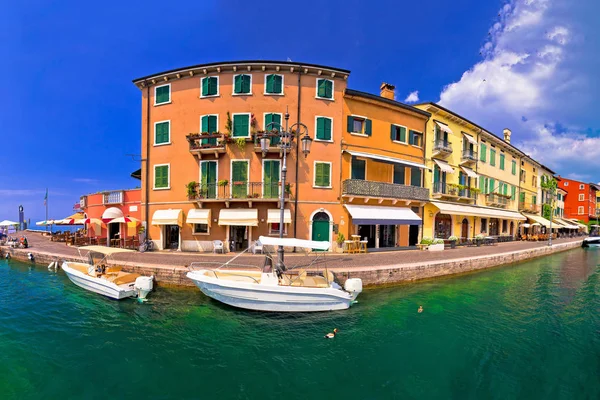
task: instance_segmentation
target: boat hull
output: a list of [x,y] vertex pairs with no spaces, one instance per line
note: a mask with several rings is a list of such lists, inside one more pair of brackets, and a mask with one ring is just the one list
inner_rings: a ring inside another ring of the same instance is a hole
[[582,243],[582,247],[600,247],[600,237],[587,237],[589,238],[585,238]]
[[186,274],[205,295],[228,305],[239,308],[258,311],[281,312],[313,312],[339,310],[347,309],[353,304],[355,297],[344,291],[330,287],[326,288],[318,288],[270,285],[242,282],[233,282],[222,279],[212,278],[203,274],[204,271],[194,271]]
[[64,262],[62,268],[65,273],[71,282],[83,289],[103,295],[110,298],[119,300],[131,297],[136,297],[136,292],[132,284],[130,289],[126,289],[113,283],[100,278],[95,278],[84,274],[68,266],[68,262]]

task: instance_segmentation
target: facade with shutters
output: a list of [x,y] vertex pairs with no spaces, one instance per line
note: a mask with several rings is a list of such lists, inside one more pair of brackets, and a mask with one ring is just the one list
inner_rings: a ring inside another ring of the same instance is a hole
[[[160,73],[134,80],[142,95],[142,164],[141,217],[158,249],[174,249],[188,251],[213,251],[213,240],[223,241],[226,249],[237,250],[248,248],[261,235],[278,235],[281,228],[285,235],[333,242],[335,229],[342,215],[339,199],[340,187],[340,160],[343,123],[342,104],[349,71],[325,66],[289,62],[243,61],[199,65]],[[298,148],[298,140],[287,152],[287,185],[281,186],[281,150],[276,137],[271,137],[268,152],[262,153],[259,141],[263,132],[284,124],[287,111],[290,125],[300,122],[307,126],[313,141],[311,152],[306,158]],[[279,227],[279,193],[285,193],[285,226]]]

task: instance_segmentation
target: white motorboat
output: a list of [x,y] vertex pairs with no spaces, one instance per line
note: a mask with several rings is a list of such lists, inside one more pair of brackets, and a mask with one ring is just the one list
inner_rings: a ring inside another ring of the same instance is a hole
[[276,260],[268,250],[269,246],[279,246],[301,248],[308,251],[315,250],[329,250],[329,243],[289,238],[277,238],[261,236],[259,240],[265,252],[265,266],[262,270],[247,266],[243,269],[232,263],[241,253],[216,269],[201,268],[207,263],[191,263],[186,277],[192,280],[205,295],[232,306],[251,310],[281,312],[306,312],[340,310],[349,308],[362,291],[362,280],[357,278],[347,279],[343,288],[334,281],[333,273],[326,269],[318,271],[311,268],[323,253],[318,253],[314,261],[305,267],[280,269],[274,266]]
[[584,238],[584,239],[582,243],[582,247],[600,247],[600,236],[592,236]]
[[120,266],[110,265],[105,265],[113,254],[128,252],[133,252],[130,250],[100,246],[85,246],[78,249],[83,261],[87,259],[87,262],[78,262],[64,261],[62,265],[63,270],[71,281],[76,285],[84,289],[118,300],[131,297],[137,297],[141,299],[145,299],[147,295],[153,288],[153,276],[143,276],[133,273],[129,273],[122,271]]

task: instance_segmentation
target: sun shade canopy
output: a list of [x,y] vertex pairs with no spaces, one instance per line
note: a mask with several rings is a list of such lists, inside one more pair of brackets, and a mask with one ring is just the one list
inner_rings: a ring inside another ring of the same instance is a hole
[[468,142],[474,145],[477,145],[477,141],[470,135],[464,132],[462,132],[463,135]]
[[467,167],[461,166],[461,168],[465,173],[468,177],[474,178],[478,178],[478,174],[477,174],[471,169]]
[[384,225],[422,225],[422,219],[409,208],[398,207],[351,205],[344,205],[352,217],[353,224],[360,225],[375,225],[379,224]]
[[518,220],[527,220],[524,216],[517,212],[512,211],[488,208],[473,206],[446,203],[434,201],[430,203],[440,209],[441,213],[453,215],[476,216],[487,218],[493,217],[498,218]]
[[218,224],[223,226],[224,225],[247,226],[258,226],[258,209],[220,209]]
[[187,224],[206,224],[210,226],[211,220],[211,209],[190,209],[187,214],[186,221]]
[[347,153],[353,156],[367,158],[386,162],[391,163],[401,164],[405,165],[419,168],[426,169],[425,165],[420,163],[414,162],[392,157],[379,155],[368,153],[359,152],[344,150]]
[[524,216],[528,218],[528,219],[545,227],[550,227],[550,221],[540,216],[536,215],[523,213]]
[[181,227],[183,224],[183,214],[181,209],[170,209],[166,210],[158,210],[154,212],[152,219],[152,225],[177,225]]
[[438,121],[434,121],[440,130],[449,134],[453,134],[453,132],[448,125]]
[[[280,210],[278,209],[268,209],[267,223],[280,223]],[[289,224],[287,223],[291,223],[291,213],[289,209],[285,209],[284,212],[284,223]]]
[[453,173],[454,171],[453,167],[452,167],[446,162],[441,160],[435,159],[433,159],[433,160],[443,172],[449,173]]

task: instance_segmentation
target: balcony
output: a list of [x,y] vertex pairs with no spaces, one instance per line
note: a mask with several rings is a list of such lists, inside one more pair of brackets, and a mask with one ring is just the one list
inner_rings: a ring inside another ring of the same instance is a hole
[[537,213],[541,210],[540,209],[539,205],[528,202],[519,202],[519,211],[523,211],[533,213]]
[[432,198],[446,198],[456,200],[460,200],[475,201],[478,191],[474,189],[455,184],[445,184],[442,182],[434,182],[433,187]]
[[122,204],[123,202],[123,191],[114,191],[110,192],[104,193],[103,198],[103,204],[107,205],[114,204]]
[[477,152],[469,149],[470,150],[463,150],[461,159],[461,163],[476,163],[477,161]]
[[452,146],[450,142],[445,140],[441,140],[439,139],[434,141],[434,144],[433,149],[434,155],[448,155],[452,153]]
[[486,204],[489,205],[497,207],[505,208],[508,206],[510,199],[503,195],[498,194],[494,193],[490,193],[485,196],[486,200]]
[[[254,135],[254,151],[258,153],[262,152],[261,144],[260,141],[262,137],[269,137],[269,145],[267,153],[279,153],[281,157],[283,149],[281,145],[281,141],[280,137],[275,134],[271,134],[263,132],[259,132]],[[290,149],[289,144],[285,149],[289,155]]]
[[[193,195],[188,196],[189,200],[196,201],[200,205],[204,202],[220,202],[225,201],[228,208],[230,202],[237,202],[248,201],[251,207],[252,200],[261,202],[270,201],[279,202],[281,183],[247,182],[236,182],[222,184],[224,183],[201,184],[197,185]],[[291,193],[291,185],[286,183],[286,188],[284,196],[286,202],[288,201]]]
[[185,136],[189,143],[189,151],[200,159],[202,158],[202,155],[214,155],[217,159],[221,153],[225,153],[226,141],[223,134],[216,133],[214,134],[190,134]]
[[351,199],[358,197],[364,198],[365,202],[371,199],[376,199],[381,200],[387,199],[392,200],[395,204],[397,200],[413,201],[425,202],[429,200],[429,190],[422,187],[410,186],[399,184],[388,183],[354,179],[348,179],[343,182],[342,187],[342,195]]

